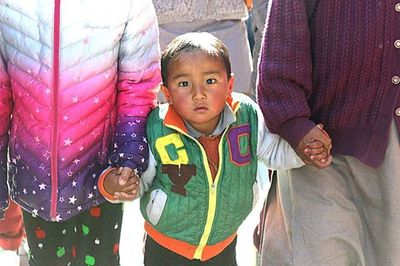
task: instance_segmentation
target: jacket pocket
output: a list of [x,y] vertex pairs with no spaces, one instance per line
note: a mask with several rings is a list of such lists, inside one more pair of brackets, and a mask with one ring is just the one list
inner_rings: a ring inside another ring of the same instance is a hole
[[163,212],[167,199],[167,194],[163,191],[160,189],[156,189],[151,192],[149,202],[146,208],[146,213],[150,222],[154,225],[158,224],[159,221]]

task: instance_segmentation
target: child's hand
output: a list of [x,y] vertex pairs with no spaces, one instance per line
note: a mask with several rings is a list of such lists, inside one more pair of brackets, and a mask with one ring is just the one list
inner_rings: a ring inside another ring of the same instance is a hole
[[[104,180],[104,188],[106,192],[114,196],[115,200],[123,201],[136,199],[139,181],[138,176],[131,171],[127,171],[123,173],[129,176],[126,179],[126,176],[122,176],[123,169],[119,168],[120,169],[114,169],[108,173]],[[125,182],[121,182],[122,179]]]
[[332,157],[330,154],[330,149],[327,149],[322,142],[318,141],[313,141],[315,142],[307,143],[304,150],[304,154],[308,156],[308,157],[313,163],[317,168],[323,168],[327,166],[331,163],[332,159]]
[[140,181],[138,177],[136,175],[132,175],[126,183],[121,191],[117,191],[113,194],[115,199],[119,201],[131,201],[138,197],[137,196],[139,188],[138,186]]
[[120,175],[119,178],[119,184],[121,185],[125,185],[127,181],[128,181],[130,177],[133,173],[132,169],[128,167],[121,167],[119,168],[118,169],[118,173],[116,174]]

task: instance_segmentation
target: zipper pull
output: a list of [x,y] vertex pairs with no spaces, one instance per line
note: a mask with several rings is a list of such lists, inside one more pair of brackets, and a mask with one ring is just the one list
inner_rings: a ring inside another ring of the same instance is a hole
[[211,192],[214,194],[216,191],[216,187],[214,183],[211,185]]

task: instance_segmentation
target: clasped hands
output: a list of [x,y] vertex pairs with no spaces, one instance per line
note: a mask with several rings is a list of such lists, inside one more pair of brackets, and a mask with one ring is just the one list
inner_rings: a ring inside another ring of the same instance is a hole
[[330,153],[332,148],[332,143],[331,139],[328,134],[323,128],[322,124],[318,124],[306,134],[300,142],[295,150],[299,157],[303,160],[305,164],[314,166],[319,169],[327,167],[332,161],[332,157]]
[[108,193],[112,195],[116,201],[131,201],[136,198],[138,193],[139,187],[139,183],[140,181],[138,176],[134,172],[131,168],[127,167],[119,167],[121,168],[116,168],[110,171],[106,176],[104,180],[104,188]]
[[[299,157],[303,160],[305,164],[314,166],[320,169],[327,167],[332,162],[332,157],[330,153],[332,148],[332,142],[327,132],[323,128],[322,124],[318,124],[305,135],[298,145],[295,150]],[[107,192],[113,196],[116,201],[130,201],[136,198],[138,193],[140,178],[128,167],[122,167],[111,170],[104,179],[104,187]]]

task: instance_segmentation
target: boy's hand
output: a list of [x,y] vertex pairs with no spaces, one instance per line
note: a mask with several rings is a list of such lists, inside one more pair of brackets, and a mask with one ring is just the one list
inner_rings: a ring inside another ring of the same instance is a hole
[[117,191],[113,194],[115,199],[119,201],[130,201],[134,200],[137,196],[138,192],[139,179],[136,175],[134,176],[129,178],[129,179],[121,191]]
[[118,169],[118,175],[120,175],[119,179],[119,183],[121,186],[126,184],[128,181],[130,177],[133,172],[131,168],[127,167],[121,167],[119,168]]
[[330,152],[332,145],[331,140],[327,132],[323,128],[322,124],[318,124],[318,125],[308,132],[299,143],[296,149],[296,152],[301,159],[308,165],[312,165],[320,169],[325,167],[329,165],[332,159]]
[[[108,173],[104,180],[104,189],[110,194],[114,196],[115,200],[125,201],[128,200],[132,200],[136,198],[138,188],[139,180],[138,176],[133,173],[134,172],[129,170],[124,172],[122,168],[118,169],[114,169]],[[123,173],[129,177],[122,176],[122,172]],[[123,182],[120,181],[123,180]]]

